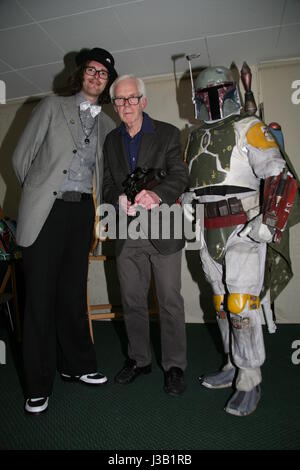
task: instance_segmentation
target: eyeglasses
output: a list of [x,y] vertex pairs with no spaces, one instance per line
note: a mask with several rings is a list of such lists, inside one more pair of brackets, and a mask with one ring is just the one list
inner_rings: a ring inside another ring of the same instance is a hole
[[87,66],[86,68],[85,66],[85,71],[88,75],[92,76],[96,76],[98,73],[99,78],[106,80],[109,78],[109,74],[107,70],[101,69],[97,70],[95,67],[91,66]]
[[119,97],[115,98],[112,100],[113,104],[119,107],[124,106],[127,101],[129,105],[137,105],[139,102],[143,95],[139,95],[141,96],[134,96],[126,98],[124,97]]

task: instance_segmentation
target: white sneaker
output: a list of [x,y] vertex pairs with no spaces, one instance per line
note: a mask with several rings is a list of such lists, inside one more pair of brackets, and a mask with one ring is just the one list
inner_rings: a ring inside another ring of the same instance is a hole
[[61,373],[61,376],[63,380],[71,382],[78,382],[76,381],[82,382],[89,385],[101,385],[107,382],[108,380],[106,376],[101,373],[97,372],[95,373],[87,374],[79,376],[72,376],[67,374]]
[[38,398],[30,398],[26,400],[25,405],[25,410],[26,412],[31,414],[38,415],[46,411],[48,407],[48,405],[49,397],[42,397]]
[[98,385],[106,383],[108,380],[106,376],[98,372],[95,372],[97,373],[83,375],[79,377],[79,380],[85,383],[93,385]]

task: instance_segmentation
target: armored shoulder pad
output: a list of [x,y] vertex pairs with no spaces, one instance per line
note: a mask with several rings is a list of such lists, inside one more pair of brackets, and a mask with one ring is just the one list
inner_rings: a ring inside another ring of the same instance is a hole
[[247,142],[252,146],[259,149],[264,150],[271,148],[279,148],[276,141],[270,132],[267,126],[262,122],[258,122],[251,126],[246,135]]

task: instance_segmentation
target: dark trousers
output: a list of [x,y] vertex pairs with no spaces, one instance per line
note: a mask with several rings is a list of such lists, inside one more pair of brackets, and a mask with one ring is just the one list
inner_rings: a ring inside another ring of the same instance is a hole
[[174,366],[184,370],[186,366],[186,339],[184,309],[184,302],[180,293],[181,287],[181,265],[182,251],[167,255],[160,254],[148,240],[127,240],[120,254],[117,258],[117,267],[120,284],[124,317],[128,339],[128,354],[130,358],[136,361],[138,366],[142,367],[151,363],[151,353],[149,329],[148,296],[151,278],[151,265],[153,270],[160,315],[161,343],[162,359],[161,364],[165,371]]
[[94,348],[90,338],[87,317],[87,289],[88,255],[93,231],[94,217],[94,205],[92,200],[77,202],[65,202],[61,200],[56,200],[48,217],[35,242],[30,246],[23,249],[23,256],[26,292],[26,299],[24,319],[23,352],[24,369],[27,397],[36,397],[49,396],[51,393],[56,370],[72,375],[79,375],[96,372],[97,366]]

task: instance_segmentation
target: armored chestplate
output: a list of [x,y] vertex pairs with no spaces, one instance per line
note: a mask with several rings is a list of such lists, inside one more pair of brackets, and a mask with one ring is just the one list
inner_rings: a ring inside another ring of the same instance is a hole
[[190,178],[190,189],[193,190],[205,187],[210,187],[228,185],[257,190],[259,186],[259,181],[253,173],[252,169],[249,164],[247,153],[244,147],[245,131],[251,122],[243,116],[239,115],[235,115],[227,118],[227,119],[210,124],[205,122],[191,132],[186,152],[186,160],[189,168]]

